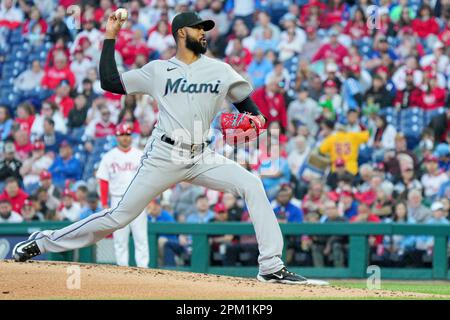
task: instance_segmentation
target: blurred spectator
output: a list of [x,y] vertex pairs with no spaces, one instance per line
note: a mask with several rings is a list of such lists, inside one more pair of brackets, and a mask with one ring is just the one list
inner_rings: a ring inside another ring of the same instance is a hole
[[[348,241],[346,236],[312,236],[312,249],[313,267],[324,267],[328,261],[331,261],[334,267],[345,267],[345,247]],[[340,223],[348,221],[339,215],[335,202],[328,200],[324,204],[324,210],[321,222],[324,223]]]
[[322,45],[322,41],[321,40],[317,35],[317,30],[315,27],[311,26],[307,26],[305,29],[307,37],[301,54],[301,58],[310,61],[318,50],[320,49]]
[[434,200],[436,197],[442,184],[446,183],[448,181],[448,177],[446,173],[441,171],[438,166],[438,162],[439,160],[437,156],[429,155],[424,159],[425,163],[425,168],[426,172],[422,175],[421,182],[424,189],[424,193],[425,197],[429,200]]
[[83,41],[87,40],[90,42],[91,46],[94,50],[98,50],[103,39],[103,33],[98,30],[95,25],[95,20],[91,17],[87,16],[85,11],[82,21],[82,31],[77,34],[74,40],[71,48],[71,52],[74,52],[76,48],[83,45]]
[[382,219],[384,219],[389,218],[393,216],[393,207],[392,194],[393,188],[389,189],[380,187],[376,192],[376,199],[373,205],[372,209],[373,213]]
[[399,132],[395,138],[395,150],[386,150],[384,157],[384,162],[386,170],[390,175],[396,179],[400,177],[401,170],[408,167],[408,168],[412,167],[414,170],[418,169],[418,161],[416,156],[412,151],[408,150],[406,138],[403,133]]
[[[167,211],[162,209],[161,202],[160,198],[156,198],[150,202],[147,206],[145,210],[147,214],[149,222],[154,223],[162,222],[169,223],[174,223],[176,222],[172,215]],[[177,243],[178,240],[176,235],[169,235],[171,234],[163,235],[158,235],[158,265],[164,265],[164,255],[165,257],[164,249],[167,242],[172,242]]]
[[84,55],[84,53],[83,48],[79,47],[75,49],[74,54],[74,60],[71,62],[70,67],[71,71],[74,73],[76,81],[76,85],[77,87],[81,85],[83,80],[86,78],[87,72],[92,66],[92,61]]
[[312,180],[309,185],[308,192],[303,199],[302,204],[302,209],[305,215],[311,212],[322,212],[323,210],[324,203],[327,199],[327,196],[324,187],[323,183],[319,180]]
[[424,77],[422,88],[422,103],[421,107],[426,110],[432,110],[437,109],[445,105],[446,97],[446,90],[438,85],[435,73],[430,73]]
[[226,56],[225,62],[229,63],[233,63],[232,59],[236,57],[240,59],[239,61],[245,65],[245,70],[250,63],[251,63],[252,57],[250,50],[244,47],[243,42],[240,38],[234,38],[229,42],[227,47],[225,51]]
[[180,222],[184,222],[187,216],[191,213],[195,211],[195,199],[204,192],[200,187],[191,184],[187,182],[181,182],[176,185],[171,196],[170,201],[172,203],[176,219]]
[[374,40],[373,49],[370,53],[366,65],[367,69],[375,70],[386,65],[383,61],[387,61],[383,58],[388,57],[389,60],[394,62],[399,59],[397,55],[390,45],[387,38],[383,35]]
[[341,78],[341,74],[339,73],[338,66],[333,62],[330,62],[326,63],[325,68],[326,75],[323,76],[324,78],[323,84],[325,88],[326,87],[328,81],[328,86],[332,84],[327,80],[330,80],[334,82],[335,87],[339,90],[341,89],[342,83]]
[[5,180],[5,187],[3,193],[0,194],[0,199],[3,199],[9,201],[13,211],[20,213],[22,210],[25,201],[28,197],[28,194],[24,190],[20,188],[19,183],[17,179],[13,177],[10,177]]
[[0,105],[0,141],[4,141],[10,136],[13,124],[13,120],[12,120],[10,115],[9,110],[6,106]]
[[62,80],[56,89],[55,94],[50,97],[48,101],[55,103],[57,106],[58,110],[62,115],[65,119],[67,118],[69,113],[74,106],[74,102],[72,98],[70,96],[70,89],[69,82],[65,80]]
[[347,123],[346,124],[346,128],[348,132],[361,132],[366,130],[365,126],[362,125],[360,121],[359,110],[353,109],[349,109],[346,113],[346,119]]
[[295,100],[290,103],[288,109],[288,122],[298,121],[306,125],[311,133],[314,135],[318,132],[318,126],[317,122],[321,114],[321,110],[317,102],[313,99],[308,96],[308,91],[306,87],[300,88],[300,90]]
[[[415,236],[393,235],[384,236],[383,243],[386,250],[386,254],[389,255],[389,259],[397,265],[402,265],[406,261],[406,257],[414,250],[415,240]],[[384,221],[387,223],[413,223],[407,216],[407,203],[400,201],[395,204],[394,209],[394,214],[393,218],[388,218]]]
[[[132,32],[132,36],[130,40],[124,43],[124,45],[119,47],[120,52],[123,59],[123,63],[127,66],[131,66],[138,63],[138,56],[143,56],[145,60],[144,64],[146,63],[151,51],[151,49],[143,39],[143,36],[141,31],[137,29]],[[161,52],[165,51],[173,44],[169,43],[165,49]],[[156,45],[156,42],[162,42],[155,39],[153,45]],[[158,45],[162,47],[159,50],[163,49],[162,45],[160,44]],[[174,41],[172,36],[170,36],[173,42]],[[159,23],[162,24],[161,20]]]
[[283,128],[287,128],[287,120],[286,105],[285,100],[281,92],[285,85],[279,78],[272,78],[268,77],[265,81],[265,86],[257,89],[253,92],[252,97],[255,103],[259,108],[262,114],[266,117],[267,121],[267,125],[274,121],[280,121]]
[[32,200],[29,199],[25,200],[24,205],[21,212],[21,215],[25,223],[26,222],[32,222],[43,221],[45,220],[45,216],[40,211],[36,211],[35,207]]
[[82,171],[81,170],[82,166],[79,160],[73,157],[73,152],[72,148],[68,142],[65,140],[61,142],[59,150],[59,155],[56,157],[54,162],[49,169],[53,177],[53,181],[56,186],[60,188],[64,188],[66,181],[72,179],[76,181],[80,179]]
[[243,208],[238,204],[238,200],[234,194],[227,192],[225,192],[222,197],[222,202],[228,214],[228,220],[231,221],[241,221],[243,214]]
[[[427,55],[423,56],[420,60],[420,64],[424,70],[429,70],[427,71],[437,77],[441,73],[445,73],[450,61],[449,57],[445,53],[445,45],[439,41],[435,41],[432,47],[433,52]],[[442,86],[446,82],[442,83],[438,82],[439,86]]]
[[376,127],[376,131],[372,132],[368,145],[373,147],[373,153],[372,157],[375,162],[379,162],[384,159],[384,155],[387,150],[391,150],[395,148],[395,138],[397,134],[397,131],[395,127],[387,122],[386,117],[377,114],[374,118]]
[[448,136],[450,131],[450,108],[447,107],[444,113],[443,113],[432,118],[431,123],[430,121],[429,128],[430,128],[434,131],[435,137],[435,141],[440,141],[444,142]]
[[292,138],[294,144],[293,148],[289,154],[287,160],[292,175],[300,179],[300,170],[305,163],[306,163],[307,159],[311,152],[311,148],[308,145],[306,140],[304,136],[297,136]]
[[68,63],[71,59],[71,56],[70,51],[67,45],[67,42],[65,42],[63,37],[61,37],[56,40],[56,42],[49,52],[48,52],[45,64],[44,69],[47,70],[51,67],[55,67],[55,61],[58,56],[65,56],[65,57]]
[[432,224],[449,224],[450,222],[448,219],[447,213],[445,210],[444,206],[441,201],[437,201],[432,203],[431,208],[430,208],[433,214],[432,218],[430,218],[427,222],[427,223]]
[[340,183],[341,182],[345,182],[351,184],[352,184],[355,177],[346,169],[345,162],[343,159],[337,158],[334,163],[335,167],[335,171],[328,174],[326,182],[327,186],[329,186],[331,190],[333,190],[337,189]]
[[338,36],[339,34],[337,30],[331,29],[329,32],[329,38],[328,43],[323,44],[319,49],[313,56],[311,62],[314,62],[324,60],[333,60],[339,67],[343,66],[343,60],[345,56],[348,56],[348,52],[347,48],[338,42]]
[[290,27],[282,33],[280,43],[278,44],[279,58],[283,62],[301,53],[305,40],[304,34],[297,31],[295,27]]
[[421,183],[415,178],[415,174],[413,166],[406,166],[401,169],[400,174],[401,172],[401,177],[399,181],[395,185],[394,189],[395,195],[398,199],[406,200],[410,191],[413,190],[422,190],[423,187]]
[[23,222],[23,220],[22,216],[18,213],[12,210],[12,206],[10,201],[6,199],[0,198],[0,223],[19,223]]
[[40,86],[42,79],[44,76],[44,71],[43,71],[39,60],[33,60],[31,64],[31,68],[24,71],[18,77],[14,79],[14,87],[20,90],[25,91],[29,91],[36,88]]
[[339,198],[338,205],[337,203],[338,211],[340,216],[345,218],[345,219],[349,220],[353,218],[357,215],[358,211],[358,207],[359,203],[358,202],[355,198],[355,194],[353,193],[351,189],[344,189],[338,194]]
[[147,45],[149,48],[160,53],[164,52],[168,47],[176,45],[174,39],[172,35],[169,31],[169,24],[164,21],[159,21],[156,26],[155,30],[149,34]]
[[407,205],[408,211],[408,220],[418,223],[423,223],[427,221],[431,216],[431,211],[426,207],[422,203],[422,195],[421,191],[415,189],[408,192],[408,201]]
[[326,138],[320,146],[320,152],[323,154],[329,154],[332,162],[332,171],[335,172],[335,161],[339,158],[345,160],[346,169],[352,174],[356,174],[358,171],[358,163],[357,163],[359,148],[360,145],[368,141],[369,137],[369,131],[355,132],[346,132],[346,127],[338,123],[336,126],[337,132]]
[[100,203],[98,194],[94,192],[93,193],[89,193],[87,196],[87,207],[82,210],[80,214],[80,220],[84,219],[93,214],[99,211],[103,210],[103,208]]
[[93,82],[90,78],[85,78],[82,82],[81,88],[79,85],[78,92],[79,93],[80,93],[86,97],[87,103],[88,108],[89,108],[94,105],[94,101],[99,97],[99,94],[94,90],[93,86]]
[[56,89],[61,82],[61,81],[66,80],[68,81],[71,88],[75,87],[75,77],[68,64],[67,57],[62,53],[55,53],[55,65],[46,70],[43,78],[41,83],[43,87],[52,90]]
[[[172,266],[176,265],[175,255],[179,256],[190,255],[192,248],[192,237],[184,235],[179,235],[178,242],[172,242],[170,241],[165,244],[164,252],[165,258],[164,256],[165,266]],[[195,198],[195,204],[196,208],[194,212],[190,213],[186,218],[186,223],[206,223],[211,222],[214,217],[214,214],[209,208],[208,198],[204,195],[200,195]]]
[[254,88],[259,88],[264,86],[266,76],[273,70],[273,65],[265,58],[264,54],[264,50],[261,48],[256,48],[253,55],[253,59],[248,68],[248,73],[251,79]]
[[47,170],[43,170],[40,174],[39,177],[40,181],[39,183],[39,187],[41,187],[46,190],[47,190],[49,197],[53,197],[57,200],[61,198],[61,193],[59,189],[53,184],[52,177],[51,173]]
[[[350,222],[355,223],[365,223],[369,222],[374,223],[379,223],[381,222],[380,218],[371,212],[371,206],[365,203],[359,203],[358,207],[358,211],[357,215],[350,219]],[[374,236],[368,236],[369,247],[370,253],[376,253],[378,249],[382,247],[383,237],[384,236],[378,235]]]
[[32,150],[32,146],[30,140],[29,132],[22,130],[18,130],[13,133],[14,143],[16,151],[16,155],[19,160],[23,162],[29,155],[30,154]]
[[20,169],[20,174],[23,178],[23,182],[26,190],[31,190],[31,194],[37,186],[39,182],[39,177],[41,173],[49,168],[53,162],[53,158],[45,153],[45,146],[43,142],[37,140],[33,145],[31,157],[27,158]]
[[85,133],[86,138],[90,139],[97,138],[103,138],[109,136],[114,135],[116,126],[112,121],[111,116],[111,112],[106,105],[101,105],[98,107],[101,116],[99,120],[95,121],[91,121],[86,128]]
[[187,216],[186,221],[188,223],[206,223],[211,221],[214,217],[214,213],[209,209],[209,205],[207,197],[204,195],[200,195],[195,199],[196,209],[196,210]]
[[[425,222],[426,224],[441,225],[446,225],[450,224],[450,221],[447,219],[442,202],[436,201],[431,206],[431,210],[432,214]],[[431,256],[434,244],[434,236],[416,236],[416,249],[426,251],[427,254]]]
[[67,220],[71,222],[74,222],[80,220],[80,216],[82,208],[81,207],[79,203],[74,199],[75,195],[75,194],[70,191],[69,189],[65,189],[62,194],[62,199],[61,206],[62,207],[58,208],[58,213],[59,217],[63,220]]
[[4,158],[0,162],[0,191],[3,190],[4,184],[8,178],[14,178],[18,180],[18,181],[22,181],[22,177],[20,171],[22,166],[22,162],[16,158],[16,148],[12,142],[8,142],[3,145]]
[[267,12],[262,11],[258,13],[256,26],[253,28],[252,33],[252,37],[253,37],[257,40],[263,39],[264,37],[264,33],[266,30],[270,30],[272,38],[276,41],[280,40],[281,31],[280,33],[280,28],[272,23],[270,17]]
[[224,35],[228,32],[230,27],[230,23],[227,17],[227,14],[223,11],[224,1],[218,0],[211,0],[210,4],[208,9],[203,10],[199,13],[202,19],[210,19],[216,22],[216,28],[220,35]]
[[41,211],[44,215],[46,220],[58,221],[61,220],[57,212],[57,208],[58,209],[60,205],[60,201],[54,197],[49,194],[49,190],[46,189],[42,187],[39,187],[36,192],[37,201],[40,203],[40,209]]
[[56,12],[54,14],[49,26],[49,33],[50,39],[54,44],[59,38],[63,38],[65,42],[67,42],[72,39],[71,38],[71,34],[69,29],[64,20],[64,19],[66,15],[66,9],[61,5],[60,4],[57,8]]
[[271,145],[270,149],[270,153],[264,158],[260,160],[260,164],[258,170],[258,172],[264,186],[264,188],[269,199],[273,199],[276,195],[278,191],[279,186],[290,181],[291,174],[288,162],[285,156],[284,157],[281,153],[280,147],[276,144],[277,145]]
[[214,28],[207,33],[206,36],[208,40],[208,50],[211,52],[213,56],[219,59],[223,59],[225,56],[225,50],[227,46],[227,43],[225,35],[220,34],[219,31],[220,26],[215,25],[218,26]]
[[373,81],[372,85],[369,90],[365,93],[364,97],[364,101],[366,105],[371,106],[377,106],[378,108],[382,108],[391,107],[393,103],[393,97],[389,91],[387,90],[385,81],[383,77],[376,73],[373,77]]
[[24,22],[24,14],[20,7],[17,7],[15,1],[11,0],[5,0],[1,2],[0,13],[0,26],[5,27],[9,29],[15,29],[20,26],[21,23]]
[[419,8],[417,18],[413,20],[411,26],[416,35],[422,39],[426,38],[431,35],[438,35],[439,31],[439,25],[436,19],[433,15],[433,12],[430,6],[426,4],[424,4]]
[[319,104],[322,109],[321,112],[321,118],[332,120],[335,121],[337,114],[342,114],[344,113],[342,96],[338,93],[338,85],[336,81],[329,79],[324,83],[324,94],[320,96],[319,100]]
[[395,23],[399,21],[400,20],[404,10],[405,10],[408,16],[412,19],[414,19],[415,15],[415,14],[414,10],[410,7],[408,5],[408,0],[399,0],[397,4],[393,5],[393,6],[390,11],[390,16],[391,20]]
[[421,89],[417,88],[414,82],[414,70],[406,70],[406,85],[404,89],[399,89],[396,94],[394,101],[394,106],[398,109],[402,109],[410,107],[418,107],[422,106],[422,98]]
[[80,184],[75,190],[75,198],[80,205],[81,209],[83,210],[88,207],[87,200],[87,196],[89,192],[88,189],[85,184]]
[[29,15],[29,19],[23,24],[22,32],[25,38],[27,38],[33,46],[38,46],[42,44],[48,27],[47,22],[41,17],[41,13],[37,7],[31,7]]
[[69,112],[67,125],[70,131],[71,130],[76,129],[85,126],[87,117],[88,108],[86,96],[82,94],[78,94],[80,95],[77,95],[74,101],[74,108]]
[[30,133],[34,122],[35,120],[35,112],[34,108],[32,104],[28,102],[25,102],[19,105],[18,106],[16,112],[17,116],[14,121],[14,122],[18,124],[19,128],[17,129]]
[[346,25],[345,24],[344,33],[345,33],[352,37],[353,40],[358,40],[362,38],[370,36],[369,35],[369,30],[366,17],[364,10],[360,7],[357,7],[353,14],[353,15],[352,19],[348,21]]
[[283,223],[299,223],[303,222],[303,211],[298,207],[294,205],[291,201],[293,197],[293,188],[286,184],[282,184],[280,188],[276,197],[274,207],[274,212],[277,218],[278,222]]
[[50,118],[54,121],[55,125],[55,130],[63,134],[67,132],[66,124],[61,112],[58,110],[58,106],[55,101],[47,100],[42,103],[41,111],[40,114],[36,115],[36,117],[31,128],[31,133],[35,138],[43,135],[45,130],[44,127],[44,121],[46,117]]
[[[212,261],[213,265],[220,261],[220,265],[222,265],[226,253],[227,247],[230,244],[234,242],[235,235],[213,235],[209,237],[209,241],[211,248],[211,253]],[[214,218],[210,221],[213,223],[217,223],[230,222],[229,218],[228,211],[222,203],[217,203],[214,207]]]
[[43,131],[42,135],[37,137],[40,140],[44,142],[46,152],[52,152],[56,154],[62,142],[66,137],[63,133],[55,130],[55,121],[49,117],[45,117],[43,120]]
[[362,84],[360,80],[361,72],[361,68],[359,64],[352,64],[344,69],[344,79],[343,85],[342,96],[344,104],[344,111],[351,109],[359,110],[361,108],[363,100],[363,93],[364,95]]

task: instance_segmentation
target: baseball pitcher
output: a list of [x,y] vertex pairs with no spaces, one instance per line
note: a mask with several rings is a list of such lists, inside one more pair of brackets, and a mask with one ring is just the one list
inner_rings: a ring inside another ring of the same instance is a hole
[[168,60],[155,60],[138,69],[119,74],[114,58],[115,39],[123,23],[119,15],[111,14],[107,23],[100,64],[100,76],[103,89],[117,94],[130,94],[141,93],[153,96],[159,107],[158,122],[148,141],[140,164],[131,182],[116,206],[102,211],[60,230],[33,233],[28,240],[17,245],[13,253],[16,261],[25,261],[42,253],[67,251],[91,245],[113,232],[127,225],[140,214],[150,201],[169,187],[179,182],[184,181],[225,192],[231,192],[242,197],[246,202],[258,241],[259,255],[259,271],[257,279],[264,282],[275,282],[293,284],[307,284],[312,283],[303,277],[288,271],[282,262],[283,237],[275,215],[265,194],[261,180],[235,162],[216,153],[208,145],[207,137],[210,125],[225,99],[234,104],[240,113],[221,115],[222,131],[241,129],[245,132],[260,132],[266,121],[250,97],[252,86],[227,64],[204,55],[207,50],[206,32],[216,26],[212,20],[202,20],[194,11],[177,14],[172,23],[172,30],[177,46],[176,56]]

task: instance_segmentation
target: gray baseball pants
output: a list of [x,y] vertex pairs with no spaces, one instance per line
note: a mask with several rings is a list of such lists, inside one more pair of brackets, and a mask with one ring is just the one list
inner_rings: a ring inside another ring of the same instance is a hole
[[245,200],[256,234],[259,250],[259,274],[268,274],[280,270],[284,265],[281,259],[283,244],[283,237],[277,219],[267,198],[261,181],[258,177],[246,170],[237,163],[218,154],[209,148],[205,148],[204,153],[200,151],[191,158],[190,152],[162,141],[159,133],[153,133],[146,145],[145,152],[140,165],[134,177],[120,201],[115,207],[101,211],[62,229],[53,231],[43,231],[34,236],[41,253],[52,252],[62,252],[76,249],[92,245],[117,230],[122,228],[138,217],[150,201],[168,188],[181,181],[187,181],[191,183],[220,191],[232,192]]

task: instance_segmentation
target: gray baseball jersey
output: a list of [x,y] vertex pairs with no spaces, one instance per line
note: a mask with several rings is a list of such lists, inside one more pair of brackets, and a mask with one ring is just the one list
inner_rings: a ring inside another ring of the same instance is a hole
[[[232,102],[240,102],[250,95],[253,87],[239,74],[227,64],[221,61],[202,55],[197,61],[188,65],[174,57],[166,61],[158,60],[150,62],[140,69],[128,71],[120,75],[127,94],[138,93],[149,94],[157,100],[160,111],[158,115],[157,128],[171,136],[183,136],[192,138],[190,143],[200,143],[206,140],[209,127],[212,121],[219,111],[225,98]],[[194,124],[199,124],[196,128]]]
[[265,193],[263,185],[260,179],[233,161],[218,154],[208,147],[199,149],[190,149],[187,154],[177,154],[173,152],[177,147],[161,139],[164,134],[173,138],[189,136],[189,143],[202,143],[205,139],[212,121],[225,99],[234,102],[239,102],[247,97],[252,89],[249,83],[245,80],[227,64],[202,55],[198,60],[188,65],[175,58],[165,61],[152,61],[140,69],[126,72],[120,75],[127,94],[143,93],[152,95],[158,102],[160,110],[157,126],[148,141],[139,167],[134,177],[118,204],[112,208],[94,214],[61,230],[53,231],[43,231],[34,237],[42,253],[67,251],[93,244],[112,232],[125,226],[135,219],[152,199],[168,188],[179,182],[184,181],[216,190],[233,193],[244,198],[254,226],[259,248],[259,274],[267,274],[279,271],[284,265],[281,259],[283,244],[283,238],[275,215]]

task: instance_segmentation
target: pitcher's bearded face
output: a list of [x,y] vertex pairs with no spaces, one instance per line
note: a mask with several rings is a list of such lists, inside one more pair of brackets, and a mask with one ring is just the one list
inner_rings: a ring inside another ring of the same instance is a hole
[[202,54],[206,53],[207,49],[207,43],[205,35],[205,31],[204,31],[202,26],[197,27],[188,28],[186,29],[190,29],[186,35],[186,47],[190,50],[196,55]]

